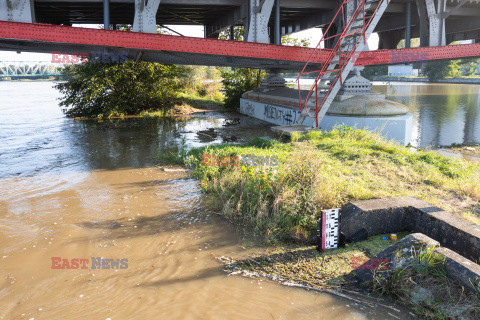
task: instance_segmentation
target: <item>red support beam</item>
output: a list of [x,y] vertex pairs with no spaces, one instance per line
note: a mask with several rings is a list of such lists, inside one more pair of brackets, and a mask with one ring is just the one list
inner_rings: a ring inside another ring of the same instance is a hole
[[[36,24],[0,21],[0,38],[22,40],[28,40],[55,43],[77,44],[157,51],[180,52],[226,56],[234,56],[274,60],[297,61],[306,61],[311,53],[311,49],[298,47],[263,44],[249,42],[177,36],[110,30],[81,28],[46,24]],[[323,54],[317,58],[322,61]]]
[[[52,51],[56,51],[55,44],[62,44],[83,45],[95,47],[109,47],[152,51],[179,52],[184,52],[193,54],[234,57],[264,59],[278,61],[290,61],[303,62],[308,61],[313,52],[315,56],[310,61],[314,63],[321,63],[326,61],[329,50],[319,50],[315,53],[313,48],[307,48],[224,40],[196,38],[109,30],[80,28],[74,27],[44,24],[36,24],[0,21],[0,40],[4,39],[39,42],[51,45]],[[407,63],[421,61],[459,58],[480,56],[480,44],[461,45],[391,50],[381,50],[362,52],[357,61],[358,66]],[[36,51],[33,46],[32,51]]]
[[474,57],[480,57],[480,44],[467,44],[465,45],[456,45],[405,49],[387,50],[379,50],[364,52],[363,51],[356,63],[356,66],[380,65],[385,64],[396,64],[417,62],[421,61],[438,60],[452,59]]

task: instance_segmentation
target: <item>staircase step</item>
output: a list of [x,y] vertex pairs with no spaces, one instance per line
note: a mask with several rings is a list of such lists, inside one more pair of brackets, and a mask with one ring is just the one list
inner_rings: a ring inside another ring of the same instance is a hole
[[375,1],[366,1],[365,6],[365,11],[373,11],[378,7],[379,3],[379,1],[377,0]]
[[[355,22],[361,22],[363,25],[363,14],[361,13],[355,18]],[[366,14],[365,16],[365,20],[367,23],[372,16],[371,14]]]
[[351,33],[344,36],[343,39],[347,39],[354,38],[358,37],[362,35],[362,33],[358,32],[354,33]]
[[[363,11],[359,13],[356,17],[351,17],[347,25],[351,25],[348,30],[344,31],[340,37],[340,49],[351,52],[362,52],[364,47],[363,41],[357,44],[358,38],[363,36],[367,37],[371,35],[379,20],[385,11],[388,2],[383,2],[380,7],[381,0],[366,0],[365,7],[366,14],[365,19],[372,22],[365,31],[364,29],[363,18]],[[343,61],[340,65],[340,55],[337,54],[329,61],[327,70],[331,71],[336,68],[335,71],[322,74],[316,84],[317,93],[321,93],[321,103],[315,107],[318,111],[317,120],[319,124],[328,110],[336,95],[340,89],[342,84],[339,80],[346,77],[353,67],[352,61]],[[311,114],[314,110],[310,111],[310,107],[306,106],[309,101],[304,102],[306,107],[302,112],[297,121],[297,124],[302,124],[307,116],[307,111]],[[315,95],[311,95],[309,99],[315,99]],[[375,18],[373,14],[377,9]],[[341,3],[349,2],[345,0]],[[328,85],[325,82],[330,81]]]

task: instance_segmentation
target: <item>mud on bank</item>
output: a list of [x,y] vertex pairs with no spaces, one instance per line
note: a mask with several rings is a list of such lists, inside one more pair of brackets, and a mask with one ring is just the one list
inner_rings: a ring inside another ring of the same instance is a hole
[[[229,272],[252,276],[258,276],[281,282],[292,282],[316,289],[340,292],[378,292],[378,288],[358,288],[349,275],[355,267],[353,261],[371,258],[391,244],[390,240],[385,240],[380,236],[333,251],[320,253],[310,246],[321,209],[337,208],[350,201],[387,197],[415,196],[477,223],[479,219],[474,210],[480,206],[480,166],[475,163],[443,157],[434,152],[416,151],[386,141],[378,135],[359,130],[340,128],[330,132],[311,132],[304,136],[294,136],[292,141],[283,143],[276,140],[257,139],[245,145],[219,145],[191,150],[184,158],[184,163],[193,168],[195,177],[201,181],[202,190],[209,195],[216,210],[224,216],[238,224],[247,226],[273,247],[261,253],[236,260],[225,257],[220,258]],[[441,301],[436,296],[428,303],[412,304],[402,295],[395,293],[410,290],[414,287],[400,286],[398,290],[388,287],[380,294],[407,303],[416,315],[441,319],[446,311],[438,306]],[[417,280],[431,285],[438,297],[447,298],[450,304],[462,289],[445,278],[437,278],[405,272],[405,278],[398,277],[400,283]],[[250,165],[241,161],[245,157],[253,156],[265,159],[278,158],[278,165]],[[469,296],[458,302],[471,307],[474,316],[478,315],[478,298]],[[462,315],[468,319],[472,314],[461,311]]]

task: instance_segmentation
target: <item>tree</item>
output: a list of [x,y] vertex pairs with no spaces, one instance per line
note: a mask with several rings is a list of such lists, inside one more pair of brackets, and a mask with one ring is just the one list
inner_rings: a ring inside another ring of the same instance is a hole
[[478,72],[478,70],[480,59],[476,58],[469,58],[467,59],[462,59],[463,70],[466,77],[467,76],[472,76],[477,74]]
[[305,47],[309,47],[310,45],[310,38],[306,39],[302,39],[294,38],[289,35],[284,35],[283,37],[282,35],[281,41],[282,45],[291,46]]
[[[420,47],[420,38],[412,38],[410,44],[410,46],[411,48]],[[406,48],[406,40],[404,39],[400,40],[400,41],[397,46],[397,49],[402,49]]]
[[448,78],[458,78],[464,76],[471,76],[476,74],[478,70],[478,66],[479,58],[467,58],[465,59],[446,60],[438,61],[431,61],[425,64],[424,71],[430,81],[435,81],[439,79]]
[[388,66],[380,65],[382,66],[368,66],[364,68],[361,72],[361,75],[366,78],[372,81],[377,76],[386,76],[388,73]]
[[174,105],[177,94],[185,85],[189,69],[184,67],[178,67],[174,65],[166,65],[155,63],[128,61],[124,63],[100,63],[90,62],[69,66],[66,70],[72,77],[66,82],[55,86],[63,94],[60,104],[65,114],[70,117],[101,117],[138,114],[142,111],[164,109],[169,109]]
[[[165,111],[174,106],[179,90],[185,88],[193,68],[131,60],[123,63],[102,63],[90,58],[87,63],[72,65],[64,68],[63,73],[70,78],[67,82],[56,85],[56,88],[64,95],[60,99],[60,105],[67,116],[72,117],[105,117],[137,114],[144,111],[164,109]],[[117,29],[126,32],[130,32],[133,26],[126,24],[117,25]],[[156,33],[168,33],[166,29],[158,27]]]
[[[229,109],[238,109],[240,106],[240,100],[243,94],[244,93],[252,90],[260,86],[261,82],[267,75],[266,71],[246,68],[221,68],[220,72],[222,77],[223,91],[225,95],[224,106]],[[288,36],[282,36],[282,45],[299,46],[308,47],[310,44],[309,39],[301,39],[301,40]],[[244,27],[234,27],[234,39],[242,41],[244,38]],[[220,34],[219,38],[224,39],[229,39],[229,34],[226,29]]]
[[440,60],[438,61],[431,61],[425,64],[424,67],[423,72],[428,78],[430,82],[437,81],[435,80],[446,78],[450,73],[450,61]]
[[247,68],[240,68],[233,70],[230,68],[223,68],[221,71],[223,88],[222,90],[225,95],[224,106],[229,109],[236,109],[240,107],[240,100],[244,92],[250,91],[260,86],[262,79],[266,76],[265,72],[259,69],[258,70]]

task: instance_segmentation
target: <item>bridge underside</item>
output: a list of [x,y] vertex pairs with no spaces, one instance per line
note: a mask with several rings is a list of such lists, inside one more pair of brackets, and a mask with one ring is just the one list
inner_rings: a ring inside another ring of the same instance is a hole
[[[65,54],[76,54],[98,52],[128,52],[129,58],[157,62],[190,65],[203,65],[260,68],[285,72],[298,72],[312,56],[310,70],[320,69],[321,64],[325,62],[330,51],[307,48],[224,40],[196,38],[110,30],[92,29],[63,26],[0,21],[0,50],[51,53],[55,51],[59,51]],[[356,66],[405,63],[421,61],[480,56],[480,44],[445,46],[392,50],[381,50],[362,52],[356,62]]]
[[[243,25],[248,28],[251,19],[250,8],[256,0],[161,0],[156,15],[157,24],[188,25],[200,25],[205,27],[205,37],[217,38],[220,31],[234,25]],[[428,41],[431,15],[424,7],[427,0],[392,0],[375,31],[380,34],[380,48],[389,49],[395,48],[398,42],[405,37],[407,20],[406,15],[410,11],[410,37],[421,37],[426,47]],[[65,25],[80,24],[102,24],[104,20],[103,11],[103,0],[32,0],[34,16],[34,22]],[[322,28],[329,24],[333,13],[338,7],[339,1],[331,0],[279,0],[280,5],[279,20],[281,34],[287,34],[315,27]],[[480,3],[475,0],[435,0],[434,4],[437,8],[441,7],[440,2],[445,4],[439,14],[448,14],[445,23],[445,37],[447,43],[455,40],[480,39]],[[133,24],[135,11],[134,0],[109,0],[110,6],[109,14],[111,24]],[[275,15],[274,10],[268,13],[268,30],[270,42],[274,41],[274,33]],[[457,8],[458,3],[463,4]]]

